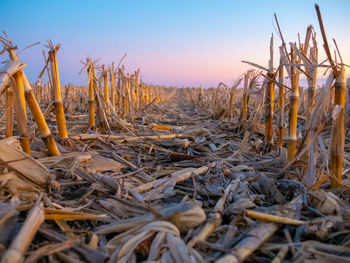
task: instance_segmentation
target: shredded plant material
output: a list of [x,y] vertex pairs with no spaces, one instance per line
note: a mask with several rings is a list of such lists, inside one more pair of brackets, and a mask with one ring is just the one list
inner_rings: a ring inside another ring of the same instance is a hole
[[[51,82],[45,84],[39,80],[34,86],[26,79],[25,66],[18,58],[15,47],[6,34],[0,38],[4,50],[10,57],[3,64],[0,75],[1,108],[0,147],[0,262],[121,262],[219,262],[350,262],[350,225],[349,186],[350,142],[346,136],[349,117],[344,65],[332,59],[318,6],[316,7],[328,61],[321,66],[329,66],[327,83],[317,90],[317,42],[312,26],[307,28],[305,43],[291,43],[288,52],[276,17],[276,22],[282,41],[279,66],[275,67],[273,61],[273,36],[268,67],[244,61],[253,67],[230,87],[221,82],[216,89],[188,88],[168,88],[142,83],[139,69],[129,75],[121,65],[99,65],[91,58],[84,59],[81,74],[87,74],[87,86],[60,85],[57,58],[60,46],[48,41],[48,55],[41,75],[48,73]],[[308,77],[308,89],[299,88],[299,77],[302,73]],[[284,83],[287,76],[291,83]]]

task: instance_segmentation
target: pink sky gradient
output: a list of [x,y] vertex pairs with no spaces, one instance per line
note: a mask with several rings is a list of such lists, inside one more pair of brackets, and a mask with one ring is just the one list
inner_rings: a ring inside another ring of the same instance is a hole
[[[20,54],[20,59],[28,65],[25,70],[31,81],[35,82],[44,65],[42,50],[48,39],[62,46],[58,54],[60,78],[63,83],[86,84],[86,75],[77,75],[82,67],[80,62],[87,55],[99,60],[100,64],[117,63],[124,54],[128,54],[123,63],[129,73],[139,68],[144,81],[148,83],[182,86],[216,86],[221,81],[231,85],[235,79],[251,67],[240,61],[244,59],[267,67],[269,56],[269,40],[272,32],[275,37],[275,67],[279,60],[278,46],[282,43],[277,35],[273,14],[277,14],[286,43],[296,42],[299,31],[302,42],[307,26],[312,24],[316,30],[319,46],[319,61],[325,59],[319,27],[313,1],[309,0],[283,1],[274,0],[262,1],[224,0],[220,1],[200,0],[184,1],[157,0],[141,1],[104,0],[104,5],[91,0],[83,1],[54,0],[50,1],[33,1],[5,0],[0,2],[0,7],[3,11],[2,28],[20,49],[41,40],[40,45],[31,48]],[[345,64],[350,64],[350,35],[348,31],[350,24],[350,1],[342,0],[329,1],[323,0],[315,0],[320,6],[329,42],[334,51],[333,37],[337,40]],[[2,55],[1,61],[7,59]]]

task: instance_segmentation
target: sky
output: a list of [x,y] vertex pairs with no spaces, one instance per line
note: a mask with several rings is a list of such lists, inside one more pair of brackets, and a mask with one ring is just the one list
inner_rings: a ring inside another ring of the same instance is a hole
[[[58,64],[61,82],[81,85],[87,82],[86,74],[78,75],[83,66],[81,62],[87,56],[97,59],[99,64],[118,63],[123,55],[128,54],[123,61],[127,72],[132,72],[140,67],[142,80],[147,83],[171,86],[216,86],[220,81],[230,85],[251,66],[241,63],[241,59],[267,66],[269,57],[269,41],[272,33],[274,34],[275,50],[275,65],[279,59],[278,46],[282,43],[277,35],[273,13],[277,14],[282,32],[286,42],[296,42],[298,32],[304,40],[307,25],[312,24],[316,31],[319,44],[320,61],[326,58],[322,48],[322,41],[314,4],[319,4],[329,42],[334,49],[332,38],[336,39],[345,64],[350,64],[350,0],[321,0],[317,1],[303,0],[215,0],[94,0],[0,0],[0,29],[5,30],[8,36],[20,50],[40,40],[40,44],[27,49],[18,55],[26,65],[25,71],[31,81],[35,83],[44,65],[43,48],[47,54],[46,42],[50,39],[56,44],[62,44],[58,54]],[[0,62],[8,58],[1,55]]]

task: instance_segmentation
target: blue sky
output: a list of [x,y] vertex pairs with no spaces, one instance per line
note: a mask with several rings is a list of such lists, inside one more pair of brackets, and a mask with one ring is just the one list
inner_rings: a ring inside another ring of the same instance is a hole
[[[299,31],[303,40],[308,24],[313,24],[318,34],[319,43],[323,44],[314,7],[315,2],[320,5],[328,38],[337,40],[345,63],[350,64],[350,39],[349,35],[350,19],[350,1],[343,0],[323,1],[282,1],[272,0],[238,1],[181,0],[175,1],[165,0],[95,1],[67,0],[36,1],[0,0],[1,27],[20,49],[41,40],[41,44],[26,50],[19,56],[27,66],[25,70],[32,81],[36,81],[44,63],[42,51],[48,39],[61,44],[61,48],[58,54],[60,76],[61,82],[67,83],[82,84],[86,83],[86,76],[77,74],[83,66],[79,63],[86,55],[90,55],[101,63],[109,64],[113,61],[117,62],[125,53],[129,54],[123,62],[129,72],[141,68],[143,80],[150,83],[183,86],[216,86],[221,80],[229,84],[250,67],[240,62],[246,60],[266,65],[269,57],[269,38],[274,32],[276,51],[276,64],[278,59],[277,46],[281,43],[275,31],[273,14],[277,13],[286,42],[296,42]],[[320,60],[325,57],[320,44]],[[5,60],[3,55],[0,60]]]

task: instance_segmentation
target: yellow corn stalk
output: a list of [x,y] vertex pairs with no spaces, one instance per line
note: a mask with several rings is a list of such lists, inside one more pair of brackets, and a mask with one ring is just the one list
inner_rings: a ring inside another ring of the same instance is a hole
[[135,70],[135,105],[134,105],[137,110],[140,106],[139,88],[139,76],[140,70],[139,68],[136,72]]
[[[290,104],[289,127],[289,138],[287,146],[288,156],[288,160],[291,161],[295,157],[297,144],[297,116],[298,112],[299,94],[299,74],[296,73],[296,68],[295,66],[291,66],[291,90],[289,98],[290,98]],[[296,63],[295,56],[293,49],[291,49],[291,63]]]
[[66,122],[64,112],[62,99],[61,94],[61,90],[60,86],[58,69],[57,60],[57,52],[59,48],[59,46],[54,47],[52,44],[50,52],[49,53],[49,59],[51,72],[51,76],[54,92],[53,91],[54,97],[54,105],[57,122],[58,130],[58,135],[61,140],[66,140],[68,137],[66,126]]
[[[274,90],[275,86],[273,81],[269,80],[266,86],[266,90],[265,105],[265,142],[268,146],[273,144],[273,118],[274,98]],[[268,73],[267,75],[269,79],[274,79],[274,74],[272,73]]]
[[89,124],[90,128],[94,128],[95,126],[95,117],[94,98],[94,80],[93,78],[94,66],[92,62],[90,62],[91,64],[88,69],[88,73],[89,83],[88,82],[89,92],[88,108],[89,116]]
[[22,148],[25,153],[30,154],[30,148],[29,135],[28,131],[26,114],[25,107],[25,101],[21,94],[23,93],[23,97],[24,95],[24,87],[23,83],[22,74],[21,72],[18,72],[14,74],[15,85],[13,85],[14,97],[15,95],[16,101],[15,105],[16,109],[16,118],[19,131],[21,135],[21,137],[19,140]]
[[105,70],[105,65],[102,65],[102,71],[104,83],[104,96],[107,107],[106,109],[107,113],[111,114],[110,113],[109,100],[109,94],[108,77],[108,73],[106,69]]
[[123,104],[123,111],[124,117],[126,113],[127,114],[128,105],[127,96],[127,81],[124,77],[122,84]]
[[146,85],[144,82],[142,85],[143,102],[147,103],[148,101],[147,90]]
[[104,104],[102,100],[101,102],[101,97],[99,92],[101,87],[101,83],[99,83],[98,84],[95,70],[93,67],[93,73],[92,71],[93,77],[93,88],[95,92],[95,96],[94,97],[96,105],[97,114],[98,120],[98,124],[102,129],[106,129],[107,127],[107,126],[104,109]]
[[121,75],[119,71],[118,76],[118,87],[117,91],[118,99],[117,97],[118,103],[118,109],[120,113],[122,110],[122,84]]
[[31,90],[25,93],[26,100],[31,111],[33,115],[35,121],[39,129],[42,138],[47,147],[49,154],[53,156],[57,156],[61,154],[60,153],[58,149],[54,139],[46,122],[39,106],[36,100],[34,93]]
[[333,188],[337,187],[341,185],[342,177],[343,160],[344,156],[345,132],[345,120],[344,116],[345,106],[345,96],[346,88],[345,71],[344,64],[341,64],[340,71],[337,64],[333,61],[328,43],[325,31],[319,6],[315,4],[316,11],[324,44],[323,45],[324,49],[329,61],[332,68],[333,73],[336,79],[334,95],[334,104],[340,106],[341,106],[341,110],[333,124],[331,133],[330,154],[330,166],[332,175],[331,178],[331,187]]
[[111,86],[111,99],[112,107],[115,113],[116,111],[116,81],[114,71],[114,64],[113,62],[110,68],[109,67],[109,71]]
[[342,172],[343,164],[344,153],[345,133],[345,116],[344,112],[345,108],[345,99],[346,87],[345,70],[344,65],[341,65],[341,69],[339,75],[336,79],[335,88],[335,105],[341,106],[342,108],[337,118],[333,124],[332,131],[331,143],[330,152],[331,157],[330,164],[331,171],[333,176],[331,176],[331,188],[339,187],[341,185],[343,170]]
[[233,103],[234,95],[233,88],[230,93],[230,97],[229,108],[229,116],[228,121],[230,122],[232,120],[233,112]]
[[149,102],[153,102],[153,86],[149,86]]
[[[19,115],[17,118],[17,123],[19,126],[22,134],[26,134],[23,139],[21,143],[22,147],[26,153],[30,154],[29,138],[28,136],[26,120],[25,101],[26,100],[28,104],[30,110],[39,129],[40,134],[48,149],[49,154],[54,156],[61,155],[58,149],[54,139],[48,127],[44,117],[38,104],[32,89],[23,71],[22,70],[17,73],[14,76],[16,83],[14,87],[14,93],[17,93],[19,97],[21,106],[16,108],[16,116]],[[18,56],[13,49],[9,49],[10,57],[13,60],[19,60]],[[23,120],[21,117],[22,113],[19,113],[23,111]]]
[[13,136],[13,114],[14,106],[13,93],[11,87],[8,87],[6,91],[6,137],[10,137]]
[[284,109],[285,101],[284,88],[285,87],[281,86],[284,85],[284,68],[282,65],[282,58],[280,61],[279,77],[279,81],[278,81],[281,85],[277,85],[279,86],[278,108],[279,108],[279,133],[278,144],[281,149],[283,146],[283,138],[284,118]]
[[268,145],[273,145],[273,120],[274,98],[274,90],[275,86],[273,81],[275,77],[273,71],[273,34],[270,40],[270,54],[269,67],[269,71],[267,75],[269,79],[268,78],[268,82],[266,86],[265,109],[265,144]]
[[244,87],[243,94],[242,111],[241,117],[242,121],[242,125],[244,131],[245,129],[245,121],[247,120],[248,110],[248,88],[249,76],[249,72],[247,72],[244,77]]

